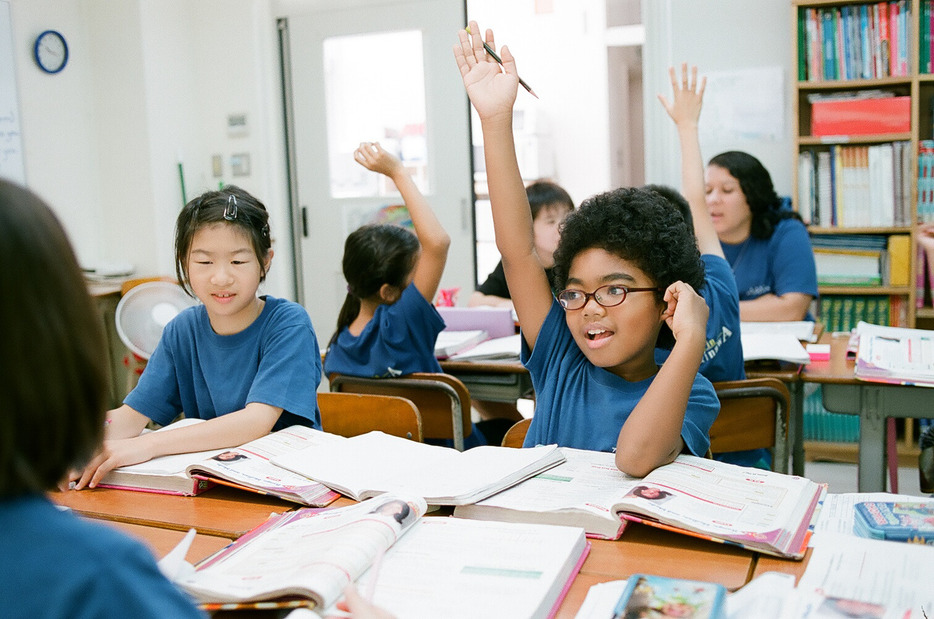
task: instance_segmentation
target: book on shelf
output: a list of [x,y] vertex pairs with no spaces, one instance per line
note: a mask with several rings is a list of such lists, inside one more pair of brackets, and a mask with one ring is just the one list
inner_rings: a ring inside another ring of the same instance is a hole
[[861,322],[855,328],[859,339],[854,376],[858,379],[872,382],[876,382],[934,387],[934,331],[877,325]]
[[884,250],[862,250],[840,249],[829,250],[821,247],[814,247],[813,251],[818,284],[836,286],[878,286],[883,284],[883,264],[885,260]]
[[452,448],[424,444],[375,431],[311,449],[287,454],[272,459],[274,464],[319,482],[355,500],[361,500],[387,492],[395,492],[422,496],[431,505],[462,505],[480,500],[555,466],[564,461],[563,453],[554,445],[523,449],[516,449],[493,446],[481,446],[462,452]]
[[854,530],[856,534],[866,538],[924,544],[934,546],[934,502],[909,502],[869,501],[857,503],[855,507]]
[[855,328],[860,321],[874,324],[896,326],[905,326],[907,322],[907,297],[896,295],[887,296],[873,295],[836,295],[822,294],[820,300],[820,318],[827,331],[843,331],[848,332]]
[[454,355],[468,350],[489,339],[488,333],[483,330],[478,330],[456,331],[444,330],[439,333],[435,343],[434,352],[436,358],[441,359],[446,359]]
[[473,505],[458,506],[454,512],[455,517],[577,526],[583,526],[589,536],[615,540],[622,535],[627,522],[633,521],[778,556],[802,558],[806,550],[810,524],[824,490],[822,486],[807,479],[680,454],[673,463],[659,467],[643,478],[629,477],[616,468],[614,454],[562,448],[567,461],[557,467]]
[[303,599],[324,613],[338,601],[347,583],[355,580],[360,591],[372,591],[374,604],[397,616],[434,616],[457,617],[496,616],[548,617],[555,612],[590,549],[581,528],[455,520],[441,517],[422,517],[427,507],[422,499],[388,494],[348,507],[327,510],[301,509],[276,516],[177,579],[176,583],[210,610],[229,604],[240,606]]
[[[311,447],[342,438],[302,426],[291,426],[237,447],[159,457],[143,463],[117,468],[104,477],[99,485],[116,488],[182,494],[196,494],[219,484],[267,495],[310,506],[325,506],[340,496],[323,485],[273,465],[269,460],[274,456]],[[165,431],[203,422],[199,419],[183,419],[156,431]],[[193,488],[198,492],[186,491]]]

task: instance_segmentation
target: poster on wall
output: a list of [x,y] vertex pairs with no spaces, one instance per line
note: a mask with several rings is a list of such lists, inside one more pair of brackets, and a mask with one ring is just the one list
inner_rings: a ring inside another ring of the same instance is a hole
[[0,0],[0,177],[25,185],[25,173],[18,101],[15,74],[12,32],[11,11],[9,2]]

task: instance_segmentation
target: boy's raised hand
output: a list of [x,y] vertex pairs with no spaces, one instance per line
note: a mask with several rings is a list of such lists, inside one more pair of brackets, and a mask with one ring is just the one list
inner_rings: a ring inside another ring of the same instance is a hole
[[688,284],[681,281],[676,281],[665,290],[664,300],[667,304],[666,315],[666,322],[678,343],[694,337],[699,338],[702,345],[706,338],[706,325],[709,314],[709,309],[704,299]]
[[696,126],[699,120],[706,83],[706,77],[702,77],[699,84],[697,80],[697,66],[692,66],[689,73],[686,62],[681,65],[681,80],[679,84],[674,66],[668,69],[672,87],[672,101],[670,102],[661,94],[657,95],[659,100],[676,125],[681,126],[690,123]]
[[404,171],[404,166],[400,160],[392,154],[382,148],[378,142],[362,142],[358,148],[354,151],[354,159],[363,166],[372,171],[383,174],[391,178],[395,174]]
[[[455,59],[469,97],[482,121],[504,115],[511,119],[513,105],[515,101],[519,82],[515,60],[505,45],[498,53],[503,62],[502,67],[485,51],[480,34],[480,29],[474,20],[469,23],[470,34],[465,29],[458,32],[459,43],[453,47]],[[486,43],[494,50],[496,49],[492,30],[486,29]]]

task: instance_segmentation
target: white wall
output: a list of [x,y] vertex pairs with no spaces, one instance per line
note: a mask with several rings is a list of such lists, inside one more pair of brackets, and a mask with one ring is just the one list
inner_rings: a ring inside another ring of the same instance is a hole
[[[780,107],[784,133],[777,139],[743,138],[705,135],[704,124],[719,120],[712,117],[724,112],[706,104],[701,116],[701,147],[705,159],[725,150],[744,150],[759,158],[770,172],[779,195],[790,195],[792,151],[791,132],[791,80],[797,76],[792,70],[791,26],[792,10],[790,3],[773,0],[718,0],[714,2],[699,2],[695,0],[643,0],[643,21],[646,26],[646,43],[644,49],[644,74],[646,145],[646,182],[664,183],[680,187],[680,156],[676,134],[672,123],[655,97],[659,93],[670,95],[667,67],[685,62],[698,65],[700,72],[732,72],[745,69],[781,67],[784,77]],[[742,104],[742,99],[756,93],[747,93],[737,99]],[[711,100],[715,95],[709,91],[705,99]]]
[[[81,261],[88,266],[112,261],[133,263],[138,274],[174,273],[173,226],[182,201],[178,162],[183,162],[188,200],[204,190],[217,188],[219,180],[237,183],[258,196],[269,208],[277,256],[264,290],[280,296],[292,296],[290,249],[275,21],[269,2],[257,0],[140,0],[115,2],[108,0],[11,0],[27,184],[52,204],[68,231]],[[34,36],[48,28],[60,30],[69,42],[70,63],[59,75],[45,75],[32,62]],[[226,127],[227,114],[247,113],[250,134],[243,137],[228,137]],[[230,175],[229,160],[233,153],[250,153],[252,174],[238,178]],[[211,154],[224,156],[224,176],[216,180],[211,173]]]

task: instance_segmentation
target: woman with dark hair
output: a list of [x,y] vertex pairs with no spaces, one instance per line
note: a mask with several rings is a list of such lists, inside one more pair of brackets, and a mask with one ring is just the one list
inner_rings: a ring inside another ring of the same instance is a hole
[[782,208],[782,201],[776,193],[769,173],[758,159],[745,152],[728,151],[711,158],[706,171],[706,192],[708,208],[724,253],[734,272],[740,299],[740,313],[742,321],[792,321],[806,319],[811,302],[818,296],[815,262],[808,234],[797,213]]
[[148,549],[110,528],[94,524],[55,507],[44,494],[64,480],[69,470],[82,467],[100,449],[104,428],[107,370],[104,339],[76,259],[63,228],[46,204],[25,188],[0,180],[0,259],[8,268],[0,270],[0,319],[5,327],[4,343],[0,350],[0,530],[0,615],[7,617],[125,616],[140,617],[201,617],[191,602],[162,575]]

